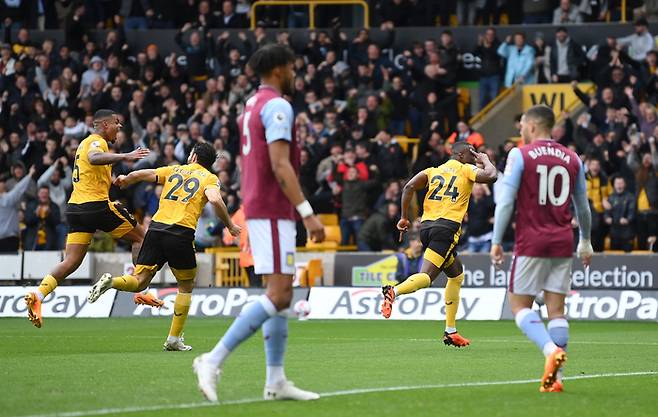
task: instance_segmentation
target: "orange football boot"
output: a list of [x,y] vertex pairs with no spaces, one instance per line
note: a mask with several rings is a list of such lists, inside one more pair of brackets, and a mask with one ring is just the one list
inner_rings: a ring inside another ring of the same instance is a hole
[[554,384],[557,380],[558,372],[567,359],[566,353],[563,349],[559,347],[547,357],[545,363],[545,369],[541,381],[540,392],[542,388],[546,391],[541,392],[547,392],[553,388]]
[[41,307],[42,303],[36,293],[30,292],[25,295],[24,299],[26,303],[28,312],[28,318],[36,328],[42,328],[42,320]]
[[395,300],[395,294],[393,286],[385,286],[381,289],[384,296],[384,300],[381,307],[381,310],[383,317],[388,319],[392,313],[392,306]]
[[470,345],[470,340],[463,337],[457,332],[452,333],[444,332],[443,341],[445,345],[459,347],[465,347]]
[[138,305],[148,305],[154,307],[161,308],[165,303],[151,294],[152,293],[146,292],[148,293],[136,293],[134,296],[134,303]]
[[564,388],[563,389],[563,384],[560,380],[556,380],[553,384],[550,389],[545,389],[542,385],[540,388],[540,392],[544,393],[547,392],[552,392],[559,393],[563,392]]

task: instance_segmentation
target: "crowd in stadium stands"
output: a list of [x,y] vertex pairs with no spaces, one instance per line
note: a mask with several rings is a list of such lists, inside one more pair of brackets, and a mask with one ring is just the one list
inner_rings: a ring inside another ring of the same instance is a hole
[[[654,248],[658,218],[657,150],[658,54],[644,18],[636,21],[634,33],[584,48],[569,36],[569,23],[602,20],[614,0],[552,1],[473,0],[437,2],[393,0],[371,2],[384,35],[373,41],[365,28],[348,38],[334,17],[329,31],[310,31],[305,45],[292,45],[296,53],[294,95],[290,97],[296,114],[295,128],[302,147],[300,174],[303,191],[317,212],[339,214],[342,244],[355,244],[359,250],[399,249],[395,224],[399,217],[401,182],[420,170],[446,162],[453,142],[465,140],[487,154],[503,173],[508,151],[517,144],[510,140],[498,149],[490,148],[481,134],[472,130],[459,110],[457,82],[462,52],[448,29],[438,33],[438,39],[428,39],[394,52],[405,57],[395,66],[384,51],[392,47],[397,27],[414,23],[422,15],[445,23],[452,12],[464,23],[482,22],[482,17],[505,12],[510,22],[553,22],[560,25],[551,41],[538,36],[531,40],[522,31],[501,41],[493,28],[484,29],[473,52],[480,57],[480,106],[488,104],[502,87],[518,83],[573,83],[573,89],[588,109],[573,123],[568,117],[553,130],[555,140],[578,151],[586,163],[588,191],[592,206],[595,250],[602,251],[607,236],[612,249]],[[213,143],[218,153],[216,169],[229,210],[239,216],[241,164],[236,119],[259,81],[245,64],[253,50],[270,41],[289,45],[289,32],[267,33],[261,24],[254,32],[209,32],[213,28],[246,28],[249,2],[128,0],[70,2],[32,1],[0,1],[4,41],[0,49],[0,251],[17,246],[19,238],[24,249],[62,249],[66,233],[65,213],[76,149],[91,130],[91,116],[97,108],[110,108],[122,116],[125,125],[112,148],[123,153],[140,146],[152,149],[148,159],[114,165],[115,175],[142,168],[184,163],[194,144],[201,139]],[[497,184],[474,186],[461,247],[477,253],[489,251]],[[162,186],[143,183],[125,191],[111,189],[111,198],[121,200],[146,226],[157,208]],[[139,51],[126,42],[125,31],[148,28],[178,28],[175,39],[183,54],[162,56],[156,44]],[[222,244],[222,228],[209,209],[202,216],[197,232],[197,248]],[[58,45],[49,39],[37,44],[30,39],[32,28],[63,28],[67,42]],[[421,138],[417,157],[414,161],[393,136],[402,134]],[[592,79],[598,88],[594,96],[580,90],[574,80]],[[93,244],[98,250],[112,250],[116,242],[100,234]],[[102,43],[90,42],[88,33],[95,28],[109,29]],[[515,233],[511,226],[506,234],[505,249],[511,249]],[[304,245],[306,236],[301,227],[297,243]],[[642,2],[628,1],[641,14]],[[288,17],[293,21],[297,12],[293,7]]]

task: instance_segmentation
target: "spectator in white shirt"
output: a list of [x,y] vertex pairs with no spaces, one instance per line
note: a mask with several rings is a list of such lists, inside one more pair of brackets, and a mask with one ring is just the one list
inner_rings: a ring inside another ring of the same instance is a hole
[[634,23],[635,33],[631,35],[617,39],[618,46],[627,47],[627,53],[633,60],[639,63],[645,60],[647,53],[653,49],[654,49],[655,43],[653,37],[648,30],[648,21],[644,18],[640,18]]

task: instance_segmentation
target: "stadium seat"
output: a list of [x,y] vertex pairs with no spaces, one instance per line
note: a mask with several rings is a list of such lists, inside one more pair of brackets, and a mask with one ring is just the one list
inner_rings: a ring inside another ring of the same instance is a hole
[[247,273],[239,264],[240,258],[239,252],[229,252],[215,251],[215,285],[219,287],[249,287],[249,281]]
[[339,219],[337,214],[332,213],[329,213],[325,214],[318,214],[318,217],[321,222],[324,226],[338,226],[339,224]]
[[301,287],[311,287],[315,286],[319,279],[320,285],[324,285],[323,276],[323,268],[321,259],[311,259],[306,266],[301,269],[299,278]]
[[465,87],[461,87],[457,89],[458,93],[458,112],[460,119],[467,120],[465,119],[470,119],[470,104],[471,100],[470,93],[470,89]]
[[339,226],[335,225],[329,226],[325,225],[325,240],[320,243],[311,242],[310,237],[307,241],[306,248],[317,250],[336,251],[341,241],[341,231]]

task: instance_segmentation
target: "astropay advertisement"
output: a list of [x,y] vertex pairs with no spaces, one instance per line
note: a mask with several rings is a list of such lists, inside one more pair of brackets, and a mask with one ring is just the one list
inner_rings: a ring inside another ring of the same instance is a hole
[[[309,301],[311,309],[309,319],[364,319],[371,320],[384,319],[381,315],[381,306],[383,299],[381,288],[327,287],[313,287],[310,292]],[[398,320],[445,320],[445,308],[444,289],[427,288],[414,293],[402,296],[394,303],[391,319]],[[498,320],[501,316],[506,292],[505,288],[487,288],[483,289],[469,288],[463,288],[460,293],[461,299],[457,316],[457,320]]]
[[[88,303],[87,298],[90,287],[80,286],[60,287],[43,299],[42,312],[44,317],[65,318],[75,317],[82,318],[90,318],[109,317],[115,298],[116,290],[110,289],[93,304]],[[27,309],[24,297],[29,288],[13,286],[11,287],[0,287],[0,317],[27,317]]]

